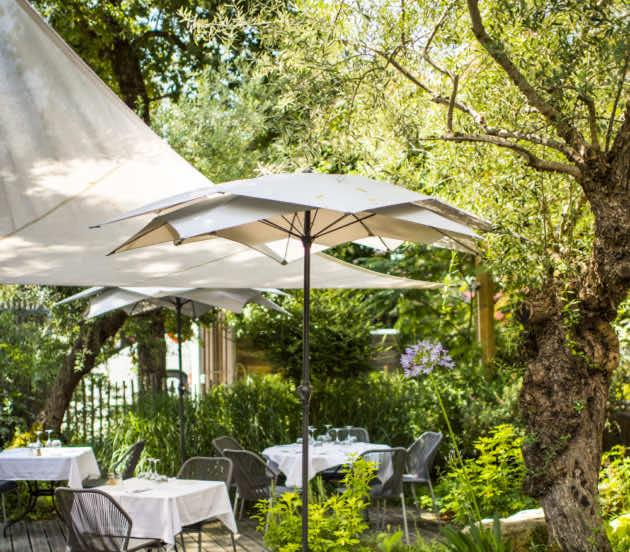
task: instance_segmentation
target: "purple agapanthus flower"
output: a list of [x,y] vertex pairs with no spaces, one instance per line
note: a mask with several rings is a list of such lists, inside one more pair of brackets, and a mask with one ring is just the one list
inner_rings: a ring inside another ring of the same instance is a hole
[[435,343],[427,340],[423,340],[414,345],[407,347],[401,357],[400,361],[403,368],[405,377],[414,377],[421,374],[426,375],[430,374],[436,367],[442,367],[452,369],[454,368],[454,362],[445,348],[439,343]]

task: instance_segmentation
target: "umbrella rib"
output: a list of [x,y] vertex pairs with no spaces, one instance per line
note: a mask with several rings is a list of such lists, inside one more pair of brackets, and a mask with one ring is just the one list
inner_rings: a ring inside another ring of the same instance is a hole
[[358,216],[353,213],[347,214],[333,222],[332,225],[338,222],[347,216],[352,216],[354,220],[340,226],[330,229],[331,225],[329,225],[313,237],[317,239],[325,235],[335,232],[352,225],[357,223],[361,224],[369,235],[374,235],[369,229],[363,222],[365,220],[374,216],[375,216],[375,213],[371,213],[362,218],[356,217]]
[[278,224],[267,219],[262,219],[259,221],[278,230],[288,234],[289,235],[296,238],[301,240],[302,236],[293,232],[289,229],[285,228]]
[[478,252],[469,247],[461,241],[451,235],[450,235],[444,231],[439,229],[432,226],[429,228],[431,228],[443,236],[451,240],[452,240],[463,248],[471,254],[475,254]]
[[[332,227],[350,215],[347,213],[345,213],[321,229],[318,233],[313,235],[314,239],[326,234]],[[338,228],[334,228],[330,231],[336,231],[346,226],[345,225]],[[352,222],[348,224],[355,224]]]

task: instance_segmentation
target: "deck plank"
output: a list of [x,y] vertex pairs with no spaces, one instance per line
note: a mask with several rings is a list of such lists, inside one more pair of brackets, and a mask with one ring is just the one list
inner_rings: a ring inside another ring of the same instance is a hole
[[11,536],[13,547],[13,552],[31,552],[32,548],[31,549],[30,541],[28,537],[28,533],[26,527],[26,522],[20,521],[10,527],[9,529]]
[[31,549],[31,550],[39,552],[51,552],[51,551],[44,528],[43,523],[30,523],[25,525],[28,533]]
[[66,541],[64,536],[62,524],[57,520],[50,520],[42,524],[47,537],[51,552],[65,552],[66,548]]

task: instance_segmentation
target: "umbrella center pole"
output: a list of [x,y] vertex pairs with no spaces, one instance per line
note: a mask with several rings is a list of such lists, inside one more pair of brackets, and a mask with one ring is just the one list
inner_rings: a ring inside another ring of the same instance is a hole
[[302,552],[308,552],[308,518],[309,484],[309,408],[312,389],[310,381],[310,265],[310,252],[312,243],[311,228],[311,211],[304,211],[304,232],[302,238],[304,250],[304,281],[303,285],[304,291],[303,314],[303,360],[302,381],[297,390],[298,397],[302,404],[302,515]]
[[180,447],[180,455],[182,464],[186,460],[185,445],[184,411],[184,388],[183,381],[182,352],[181,318],[182,304],[181,298],[177,297],[175,301],[176,309],[177,332],[178,354],[178,387],[179,403]]

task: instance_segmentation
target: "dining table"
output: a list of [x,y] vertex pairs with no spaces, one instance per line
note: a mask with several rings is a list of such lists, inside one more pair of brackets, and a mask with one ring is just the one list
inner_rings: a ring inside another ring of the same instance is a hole
[[[309,481],[319,473],[333,467],[350,463],[358,456],[370,450],[381,449],[390,449],[389,445],[353,441],[331,441],[327,442],[315,441],[309,449],[308,466]],[[291,443],[280,445],[274,445],[263,450],[262,455],[276,464],[278,468],[286,477],[286,487],[302,488],[302,443]]]
[[222,481],[212,481],[170,478],[164,481],[136,478],[131,478],[112,485],[104,485],[96,488],[106,493],[116,500],[132,520],[131,537],[159,539],[170,546],[175,546],[175,536],[181,532],[183,527],[189,525],[210,519],[219,519],[228,530],[237,536],[238,530],[226,484]]
[[[26,481],[28,486],[29,498],[26,506],[19,514],[17,518],[11,520],[4,528],[5,536],[9,526],[25,518],[27,514],[33,510],[39,496],[54,496],[54,489],[56,482],[67,481],[69,487],[81,488],[83,480],[87,478],[100,478],[100,471],[95,456],[91,447],[43,447],[38,449],[22,448],[5,449],[0,454],[0,480],[19,481]],[[50,482],[50,485],[40,486],[42,481]]]

